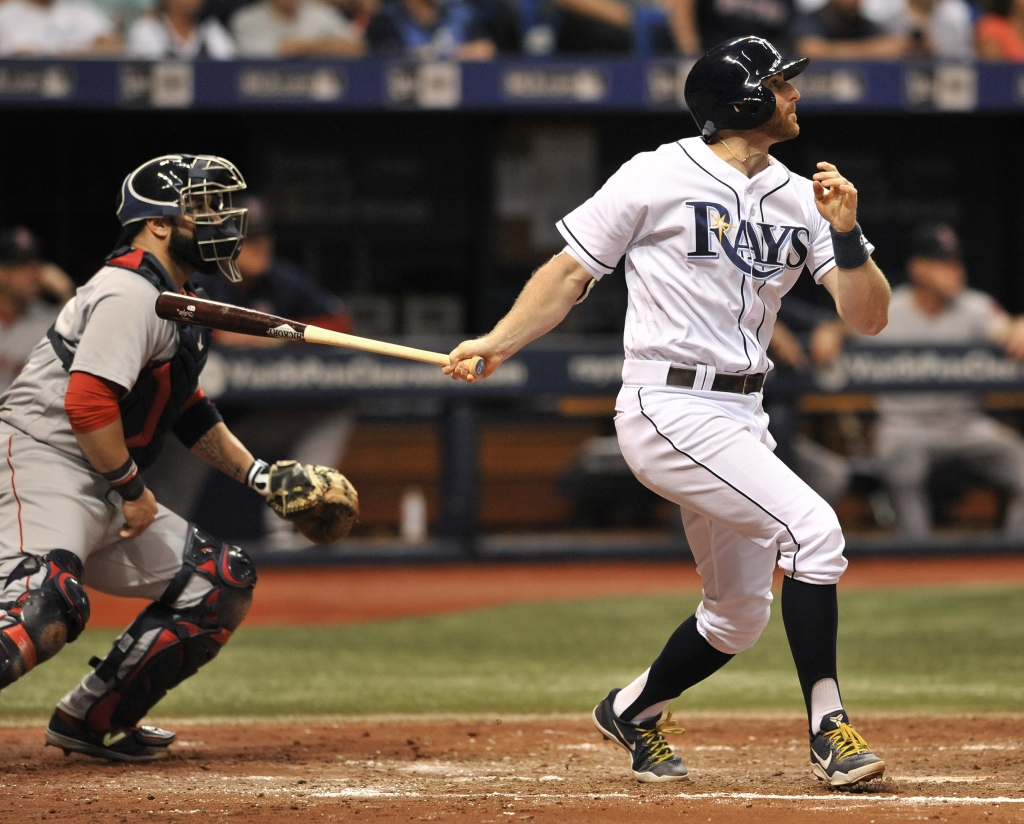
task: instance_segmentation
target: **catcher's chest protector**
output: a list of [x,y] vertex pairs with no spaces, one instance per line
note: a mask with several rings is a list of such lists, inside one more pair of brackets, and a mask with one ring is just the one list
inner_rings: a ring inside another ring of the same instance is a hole
[[[154,463],[161,450],[167,434],[174,426],[186,403],[198,387],[199,376],[205,364],[210,342],[209,329],[179,322],[177,329],[179,346],[175,354],[167,361],[147,364],[138,377],[133,388],[119,403],[126,444],[132,457],[142,470]],[[115,251],[106,261],[108,265],[129,270],[143,277],[161,291],[178,292],[178,288],[153,256],[139,249],[122,248]],[[49,337],[65,369],[69,370],[74,356],[51,327]],[[185,287],[186,294],[202,296],[204,291],[188,282]]]

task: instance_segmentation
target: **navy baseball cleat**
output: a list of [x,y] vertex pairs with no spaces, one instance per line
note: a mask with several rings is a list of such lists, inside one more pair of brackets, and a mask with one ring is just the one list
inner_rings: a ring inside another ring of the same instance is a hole
[[101,733],[89,730],[83,722],[58,709],[51,718],[45,736],[46,744],[62,749],[66,756],[73,752],[120,762],[146,762],[164,759],[169,755],[168,746],[176,740],[175,733],[149,726],[110,730]]
[[631,753],[633,774],[638,781],[645,783],[665,782],[682,780],[688,778],[688,772],[681,758],[675,754],[664,738],[664,734],[682,734],[683,728],[673,725],[671,713],[662,721],[660,716],[637,723],[624,721],[616,716],[613,709],[613,702],[619,690],[615,688],[593,711],[592,717],[596,727],[605,736]]
[[833,787],[847,787],[882,775],[885,769],[885,763],[873,753],[866,742],[849,723],[845,710],[825,716],[821,724],[822,731],[812,739],[810,747],[812,770],[816,777],[827,782]]

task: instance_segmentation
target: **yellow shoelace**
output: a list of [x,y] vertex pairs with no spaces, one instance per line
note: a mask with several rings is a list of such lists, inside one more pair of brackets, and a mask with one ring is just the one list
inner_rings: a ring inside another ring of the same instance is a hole
[[838,729],[823,734],[830,739],[837,750],[839,759],[870,752],[870,748],[865,740],[848,724],[841,722]]
[[671,709],[667,708],[664,718],[659,721],[654,729],[648,730],[640,729],[640,735],[649,749],[651,766],[670,760],[674,754],[664,737],[665,734],[672,735],[681,735],[686,731],[673,720]]

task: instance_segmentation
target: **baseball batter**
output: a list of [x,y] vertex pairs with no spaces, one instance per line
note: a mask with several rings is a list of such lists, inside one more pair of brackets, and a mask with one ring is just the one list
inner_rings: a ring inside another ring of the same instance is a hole
[[[210,341],[208,329],[159,319],[154,301],[161,291],[196,293],[189,279],[195,271],[238,278],[234,263],[245,234],[246,210],[232,206],[232,194],[246,188],[242,176],[230,161],[210,156],[174,155],[153,159],[132,172],[123,182],[118,213],[123,230],[113,255],[63,309],[0,402],[0,688],[5,687],[76,639],[90,616],[85,583],[107,593],[153,601],[116,641],[110,653],[60,702],[45,731],[48,745],[118,761],[149,761],[165,757],[175,734],[138,723],[168,691],[213,658],[246,616],[257,576],[250,558],[241,549],[224,544],[157,503],[139,473],[153,462],[171,432],[210,464],[270,497],[275,506],[288,504],[277,470],[254,458],[230,432],[198,384]],[[282,474],[294,480],[294,461]]]
[[799,135],[795,106],[800,96],[789,80],[807,67],[807,59],[784,62],[775,48],[762,38],[744,37],[713,48],[693,66],[684,96],[702,134],[640,154],[622,166],[591,199],[558,222],[567,247],[532,276],[511,311],[483,338],[462,343],[451,354],[450,374],[472,381],[463,360],[476,355],[486,359],[485,378],[520,348],[553,328],[624,255],[629,298],[624,344],[623,386],[617,400],[615,424],[622,453],[641,483],[680,506],[687,537],[704,584],[702,604],[673,634],[651,667],[622,689],[613,689],[593,712],[598,730],[630,752],[634,777],[645,782],[686,779],[688,769],[663,738],[671,722],[660,717],[668,702],[754,644],[769,620],[773,566],[783,569],[782,614],[808,711],[813,773],[836,787],[881,775],[885,766],[851,725],[841,699],[836,671],[837,583],[846,567],[843,534],[833,510],[774,455],[760,389],[771,363],[765,354],[782,297],[804,271],[829,291],[842,318],[858,331],[873,336],[886,325],[890,289],[856,223],[857,191],[832,164],[821,162],[811,181],[795,175],[767,153],[772,145]]

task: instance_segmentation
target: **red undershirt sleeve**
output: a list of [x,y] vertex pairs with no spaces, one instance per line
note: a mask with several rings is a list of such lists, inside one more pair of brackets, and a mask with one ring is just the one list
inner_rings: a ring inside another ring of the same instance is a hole
[[120,416],[119,399],[125,389],[114,382],[85,372],[75,371],[71,373],[65,397],[64,405],[73,433],[84,434],[97,430],[117,420]]

